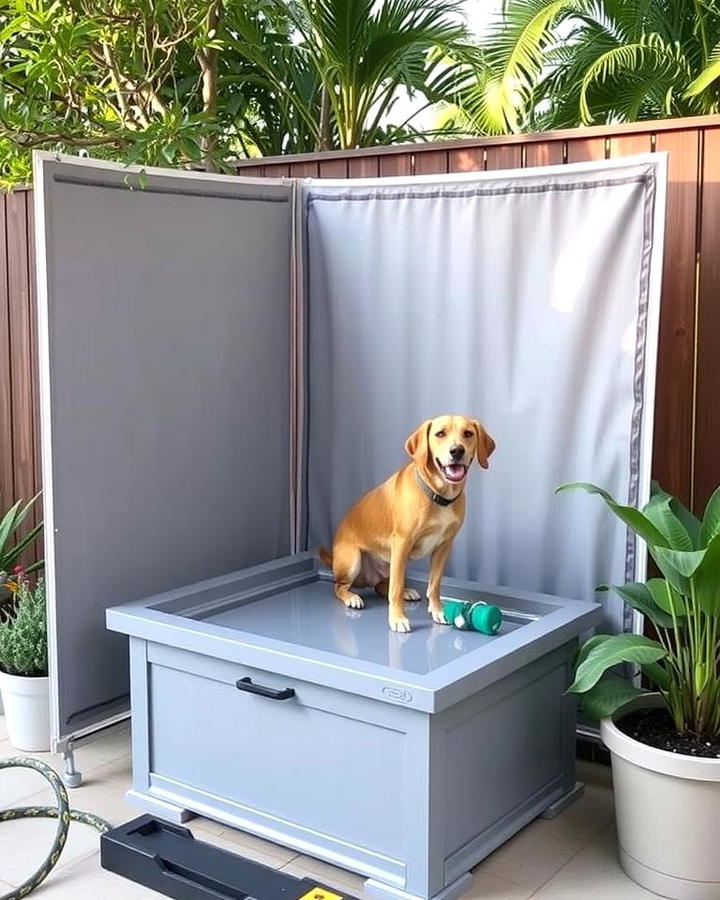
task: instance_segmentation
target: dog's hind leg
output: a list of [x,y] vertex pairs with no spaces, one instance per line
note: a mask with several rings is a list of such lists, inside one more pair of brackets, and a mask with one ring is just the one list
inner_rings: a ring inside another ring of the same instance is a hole
[[[383,597],[388,597],[389,593],[389,579],[385,578],[375,584],[374,589],[376,593]],[[416,601],[420,599],[420,595],[418,591],[412,588],[406,588],[404,590],[404,594],[403,599],[409,601]]]
[[333,546],[333,569],[335,580],[335,596],[347,607],[361,610],[364,606],[364,600],[351,590],[354,582],[360,572],[362,559],[361,550],[357,545],[349,542],[337,543]]

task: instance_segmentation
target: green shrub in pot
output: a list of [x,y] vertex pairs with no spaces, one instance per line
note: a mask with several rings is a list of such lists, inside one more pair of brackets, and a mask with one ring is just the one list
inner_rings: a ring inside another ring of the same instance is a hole
[[48,641],[45,584],[42,578],[33,586],[27,575],[19,575],[9,616],[4,616],[0,622],[0,687],[10,741],[18,749],[30,751],[45,751],[50,749],[49,683],[48,672]]
[[11,616],[0,622],[0,670],[10,675],[30,677],[39,677],[46,676],[48,671],[47,618],[44,580],[40,578],[34,588],[26,577],[22,577],[19,581]]
[[[600,719],[600,737],[611,754],[619,858],[624,871],[639,884],[657,894],[677,900],[716,900],[720,895],[720,856],[716,851],[720,783],[720,488],[711,496],[701,521],[677,500],[654,484],[649,503],[641,510],[620,504],[596,485],[581,483],[561,486],[560,491],[580,489],[599,495],[613,512],[644,541],[662,576],[611,588],[653,623],[657,638],[634,634],[596,635],[581,645],[576,658],[574,680],[568,691],[581,695],[581,709],[589,718]],[[639,666],[653,690],[645,691],[613,671],[622,662]]]

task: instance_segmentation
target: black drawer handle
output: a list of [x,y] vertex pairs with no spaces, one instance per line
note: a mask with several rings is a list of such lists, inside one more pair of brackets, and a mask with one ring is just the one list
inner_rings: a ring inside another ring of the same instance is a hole
[[275,689],[253,683],[250,677],[246,677],[236,681],[236,686],[239,690],[275,700],[286,700],[295,696],[295,692],[294,688]]

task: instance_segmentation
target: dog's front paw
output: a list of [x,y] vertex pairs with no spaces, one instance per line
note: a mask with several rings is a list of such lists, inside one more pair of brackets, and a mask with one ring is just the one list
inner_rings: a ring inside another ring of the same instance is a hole
[[358,595],[354,593],[350,593],[342,597],[342,602],[348,609],[360,610],[364,608],[364,600]]
[[420,599],[420,595],[418,591],[409,587],[404,590],[404,600],[409,601],[416,601]]
[[399,633],[409,633],[411,629],[410,627],[409,618],[402,616],[404,617],[390,617],[389,624],[392,631]]
[[428,607],[428,611],[430,614],[434,623],[442,625],[447,625],[451,624],[446,618],[443,610],[442,605],[438,605],[431,602]]

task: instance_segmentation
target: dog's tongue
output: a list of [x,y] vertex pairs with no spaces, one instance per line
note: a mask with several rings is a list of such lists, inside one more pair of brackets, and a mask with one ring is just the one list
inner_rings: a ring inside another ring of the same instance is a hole
[[448,480],[452,482],[458,482],[462,480],[465,474],[466,469],[464,465],[460,464],[452,464],[444,467],[444,472]]

